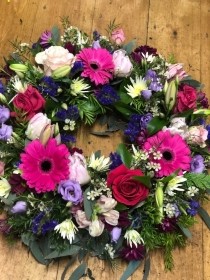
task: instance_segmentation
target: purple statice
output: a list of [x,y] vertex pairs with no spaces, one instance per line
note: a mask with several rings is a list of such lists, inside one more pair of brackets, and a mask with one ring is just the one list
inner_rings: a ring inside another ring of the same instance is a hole
[[10,232],[11,226],[8,224],[7,219],[0,219],[0,232],[6,234],[8,234]]
[[61,135],[61,142],[64,143],[75,143],[76,141],[76,140],[75,136],[69,134],[63,133]]
[[122,164],[122,161],[120,155],[115,152],[116,153],[110,153],[109,157],[110,157],[111,162],[110,167],[109,165],[110,170],[114,169]]
[[151,113],[146,113],[146,114],[141,116],[140,123],[141,128],[146,129],[148,124],[152,119],[153,117]]
[[72,105],[67,108],[67,110],[65,109],[61,109],[56,113],[56,117],[61,120],[64,121],[67,119],[75,121],[76,120],[79,118],[79,111],[77,106],[76,105]]
[[40,81],[40,86],[39,84],[38,89],[43,95],[47,96],[48,95],[54,97],[57,93],[59,86],[57,83],[56,84],[52,77],[44,76],[46,77],[43,77]]
[[69,180],[64,180],[66,181],[61,181],[59,185],[58,186],[58,193],[62,195],[62,198],[63,200],[71,202],[76,205],[80,203],[83,199],[81,186],[80,185],[77,181]]
[[157,75],[156,72],[150,69],[149,69],[146,74],[145,79],[149,84],[149,90],[151,90],[157,92],[162,90],[163,89],[163,85],[161,84],[160,80]]
[[147,52],[148,55],[152,55],[157,56],[157,49],[150,47],[146,45],[142,46],[141,46],[135,49],[131,54],[131,55],[133,59],[136,63],[141,63],[141,62],[144,57],[143,54],[144,56]]
[[117,102],[120,98],[115,89],[109,85],[104,85],[101,89],[96,91],[95,94],[98,101],[103,105],[111,105]]
[[7,124],[2,124],[0,128],[0,140],[5,141],[7,141],[11,138],[13,130],[12,126],[6,125]]
[[197,102],[200,103],[200,104],[202,107],[207,109],[209,106],[208,102],[208,98],[207,98],[205,93],[201,92],[198,92],[197,95]]
[[11,213],[16,214],[21,214],[26,212],[27,208],[27,203],[24,201],[17,201],[13,207],[11,209]]
[[82,72],[84,67],[83,62],[79,61],[75,61],[75,62],[72,68],[71,67],[70,75],[73,76],[74,76],[79,73]]
[[202,173],[204,171],[205,167],[204,162],[204,158],[200,155],[195,155],[192,159],[190,164],[191,172],[194,173]]
[[128,245],[126,246],[120,251],[120,255],[123,259],[127,261],[138,260],[142,260],[144,258],[145,254],[145,247],[142,245],[138,245],[137,247],[135,246],[131,247]]
[[54,230],[54,228],[58,225],[58,221],[54,220],[51,220],[46,222],[42,225],[41,229],[42,235],[44,235],[48,232]]
[[52,44],[52,32],[50,31],[46,31],[48,30],[44,31],[41,35],[40,40],[40,44],[44,49],[50,47]]
[[158,225],[159,230],[163,232],[171,232],[175,231],[177,227],[176,222],[177,224],[177,218],[175,217],[170,218],[166,217],[162,220],[161,224]]
[[38,234],[40,229],[40,226],[41,222],[45,215],[45,212],[40,212],[38,215],[33,218],[32,223],[32,231],[34,234]]
[[4,106],[1,106],[0,104],[0,123],[4,123],[9,119],[10,115],[10,110]]
[[198,210],[198,209],[200,206],[199,202],[195,200],[190,200],[189,202],[189,206],[186,211],[187,211],[187,213],[191,216],[195,216],[197,214]]
[[4,94],[3,93],[5,92],[5,88],[2,82],[0,80],[0,93]]

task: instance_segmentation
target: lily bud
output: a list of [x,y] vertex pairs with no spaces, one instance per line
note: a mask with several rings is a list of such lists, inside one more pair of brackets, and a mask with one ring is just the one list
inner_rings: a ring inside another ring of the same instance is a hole
[[3,95],[5,94],[0,93],[0,102],[3,104],[7,104],[7,100],[5,96]]
[[54,136],[57,136],[59,133],[59,126],[57,122],[54,127]]
[[49,124],[45,127],[43,127],[45,128],[41,131],[39,139],[42,144],[45,145],[46,145],[48,141],[53,135],[54,130],[54,126]]
[[68,107],[66,103],[62,103],[61,105],[61,109],[62,108],[66,110],[68,109]]
[[168,84],[167,88],[165,92],[165,103],[169,111],[171,111],[172,110],[174,106],[176,101],[177,91],[177,81],[175,80],[173,80]]
[[62,78],[66,76],[70,73],[71,67],[69,65],[65,65],[63,66],[58,68],[52,72],[52,76],[55,80],[56,79]]
[[14,71],[18,74],[19,73],[24,73],[28,71],[28,67],[26,65],[17,63],[15,64],[13,64],[9,65],[9,68]]
[[155,192],[155,196],[157,207],[159,208],[163,206],[163,200],[164,196],[163,189],[163,184],[159,182]]

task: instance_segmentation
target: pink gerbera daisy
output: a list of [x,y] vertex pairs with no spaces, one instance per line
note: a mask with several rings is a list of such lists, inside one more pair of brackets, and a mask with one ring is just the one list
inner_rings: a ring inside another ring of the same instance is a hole
[[[160,131],[153,136],[148,138],[143,147],[144,150],[148,151],[150,157],[149,158],[150,162],[158,163],[160,166],[160,170],[157,171],[155,175],[157,177],[169,176],[172,173],[178,170],[183,171],[189,171],[191,159],[190,154],[190,150],[187,144],[179,134],[172,135],[169,131]],[[158,151],[161,157],[157,157],[157,153]]]
[[46,145],[42,145],[39,140],[35,140],[28,144],[25,149],[25,152],[21,154],[21,161],[20,168],[22,171],[22,177],[26,180],[29,187],[35,189],[37,193],[42,193],[55,190],[56,185],[62,180],[68,179],[69,175],[69,152],[67,148],[64,144],[58,145],[55,139],[50,139]]
[[77,56],[77,60],[82,61],[84,66],[84,68],[82,74],[83,77],[88,77],[93,82],[97,85],[101,84],[102,85],[108,83],[109,79],[111,79],[113,75],[114,67],[112,56],[107,50],[102,48],[97,49],[87,48],[83,48]]

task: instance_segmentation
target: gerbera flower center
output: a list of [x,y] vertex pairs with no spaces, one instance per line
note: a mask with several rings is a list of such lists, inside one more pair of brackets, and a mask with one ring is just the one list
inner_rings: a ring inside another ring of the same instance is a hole
[[95,70],[99,69],[99,65],[95,62],[91,62],[90,65],[93,70]]
[[42,161],[40,165],[41,170],[44,172],[49,172],[52,168],[52,164],[51,160],[47,159],[46,159]]
[[169,151],[164,151],[163,154],[163,158],[168,161],[172,160],[173,158],[173,154]]

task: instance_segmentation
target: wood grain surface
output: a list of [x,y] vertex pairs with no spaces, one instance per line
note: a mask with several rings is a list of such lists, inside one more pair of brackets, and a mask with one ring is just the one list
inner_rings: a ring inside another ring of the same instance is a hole
[[[12,49],[9,42],[17,38],[24,42],[32,43],[36,41],[39,36],[44,30],[49,29],[55,24],[60,26],[60,17],[69,16],[72,25],[78,26],[89,34],[96,29],[101,33],[105,33],[105,29],[111,20],[116,19],[117,23],[121,24],[125,32],[127,41],[136,38],[138,44],[147,44],[157,48],[159,53],[167,57],[173,52],[178,62],[183,62],[188,73],[205,84],[205,91],[210,99],[210,0],[58,0],[0,0],[0,61],[3,62],[3,56],[7,56],[10,50]],[[175,266],[172,272],[165,272],[161,252],[155,252],[151,254],[151,268],[149,280],[210,280],[210,232],[198,217],[198,222],[192,229],[193,236],[184,250],[175,250],[174,255]],[[37,263],[21,242],[11,246],[0,235],[0,280],[59,280],[68,260],[66,259],[53,263],[46,267]],[[119,132],[105,140],[89,135],[90,129],[83,129],[78,132],[78,145],[84,149],[86,155],[97,149],[101,149],[106,154],[113,150],[121,140]],[[117,270],[113,272],[104,262],[91,257],[88,262],[96,280],[119,280],[125,268],[125,263],[119,263]],[[143,269],[139,268],[130,279],[142,279]],[[67,279],[77,264],[69,268]],[[210,212],[210,203],[203,206]]]

